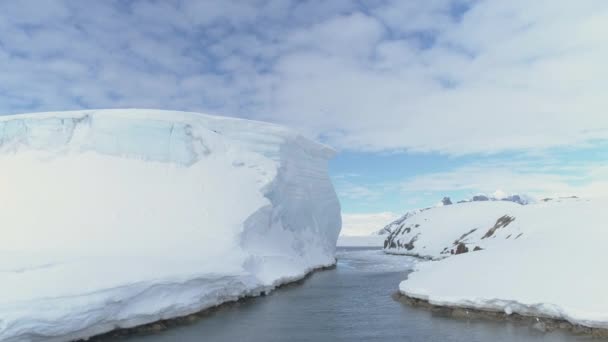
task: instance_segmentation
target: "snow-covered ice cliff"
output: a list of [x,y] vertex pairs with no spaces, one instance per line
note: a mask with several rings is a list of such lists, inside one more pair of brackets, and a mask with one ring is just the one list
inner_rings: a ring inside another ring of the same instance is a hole
[[333,264],[335,248],[341,225],[339,203],[327,173],[327,163],[334,151],[277,125],[191,113],[145,110],[101,110],[20,115],[0,117],[0,341],[65,341],[187,314],[227,301],[269,290],[282,283],[302,277],[313,269]]
[[603,271],[606,266],[604,251],[608,235],[608,210],[608,200],[565,198],[545,201],[525,206],[507,202],[486,202],[464,203],[430,209],[410,218],[387,241],[387,252],[419,255],[437,260],[417,264],[417,270],[399,285],[400,292],[410,297],[425,300],[435,305],[476,309],[554,318],[589,327],[608,328],[608,296],[604,293],[608,285],[608,275]]

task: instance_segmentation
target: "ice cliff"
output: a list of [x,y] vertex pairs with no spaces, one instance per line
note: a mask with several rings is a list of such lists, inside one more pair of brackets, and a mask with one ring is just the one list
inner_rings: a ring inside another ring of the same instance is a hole
[[71,112],[0,116],[0,285],[0,341],[66,341],[191,313],[228,301],[270,290],[282,283],[300,278],[315,268],[333,264],[336,241],[341,227],[339,203],[327,173],[327,164],[334,151],[279,126],[264,123],[192,113],[145,110],[98,110]]

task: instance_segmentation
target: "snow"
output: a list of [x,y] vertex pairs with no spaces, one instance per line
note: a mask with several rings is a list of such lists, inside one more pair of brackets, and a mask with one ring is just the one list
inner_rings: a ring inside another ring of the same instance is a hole
[[282,283],[300,278],[315,268],[333,264],[336,243],[341,225],[339,202],[327,174],[327,163],[334,151],[279,126],[264,123],[192,113],[129,109],[46,113],[0,117],[0,221],[2,228],[0,253],[0,341],[66,341],[191,313],[228,301],[270,290]]
[[[415,252],[421,253],[422,244],[427,246],[425,255],[444,259],[417,264],[416,271],[399,285],[401,293],[416,298],[426,300],[435,305],[469,308],[560,319],[589,327],[608,328],[608,296],[604,293],[608,285],[608,276],[605,271],[604,250],[608,235],[606,225],[608,221],[607,200],[589,200],[571,198],[561,199],[523,206],[512,205],[505,202],[489,202],[467,203],[433,209],[413,217],[428,224],[421,230]],[[482,245],[484,250],[454,255],[437,254],[441,247],[448,244],[457,236],[473,228],[480,230],[465,238],[467,246]],[[516,219],[509,224],[495,230],[491,236],[484,239],[480,238],[490,231],[498,217],[505,214],[511,215]]]
[[[438,207],[429,208],[407,218],[398,225],[388,237],[385,242],[385,252],[393,254],[402,254],[435,259],[446,257],[456,252],[457,245],[461,242],[472,251],[476,247],[486,249],[503,240],[517,239],[520,232],[519,220],[515,214],[522,206],[513,202],[503,201],[481,201],[479,202],[468,202]],[[497,229],[491,238],[483,238],[489,228],[494,226],[499,219],[505,217],[516,217],[505,229]]]
[[[501,190],[497,190],[493,195],[488,196],[484,194],[478,194],[468,199],[458,201],[457,204],[472,202],[499,201],[510,202],[525,205],[536,203],[536,199],[526,194],[512,194],[508,195]],[[432,207],[420,209],[410,210],[398,219],[390,223],[376,232],[376,234],[383,235],[389,235],[398,229],[403,226],[404,222],[413,216],[421,212],[435,208],[440,207],[454,205],[450,197],[444,197]]]
[[406,220],[420,212],[420,210],[413,210],[407,212],[399,218],[398,219],[393,221],[381,229],[376,232],[377,235],[385,235],[390,234],[401,226],[405,220]]

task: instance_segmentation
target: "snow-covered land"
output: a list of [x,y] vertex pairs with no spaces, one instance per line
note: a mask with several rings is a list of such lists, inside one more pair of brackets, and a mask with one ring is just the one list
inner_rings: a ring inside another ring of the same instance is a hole
[[[385,252],[393,254],[403,254],[432,259],[438,259],[468,251],[491,248],[494,244],[500,244],[505,241],[516,240],[522,237],[519,222],[515,212],[524,206],[512,202],[504,201],[483,201],[479,202],[469,202],[424,209],[402,221],[384,241]],[[489,233],[490,227],[498,227]]]
[[[496,202],[494,201],[510,202],[525,205],[531,204],[537,201],[531,196],[520,194],[516,194],[508,195],[500,190],[491,195],[478,194],[468,199],[461,200],[457,202],[459,204],[473,202]],[[390,223],[375,233],[378,235],[389,235],[403,226],[404,222],[413,216],[421,212],[437,207],[452,205],[454,204],[450,197],[445,197],[433,207],[427,207],[429,208],[410,210],[398,219]]]
[[0,117],[0,340],[5,341],[65,341],[187,314],[247,295],[254,295],[288,281],[300,278],[312,269],[333,264],[336,243],[341,225],[339,202],[327,174],[327,161],[333,154],[332,150],[275,125],[192,113],[140,110],[105,110],[36,114]]
[[402,216],[396,220],[390,223],[378,231],[377,230],[376,235],[389,235],[394,231],[400,227],[406,220],[420,212],[420,210],[413,210],[407,212]]
[[559,319],[590,327],[608,328],[608,274],[604,271],[606,264],[604,254],[608,233],[607,200],[568,198],[566,199],[544,200],[534,204],[524,205],[503,201],[489,201],[464,203],[434,208],[422,212],[405,221],[387,240],[386,252],[417,255],[437,260],[417,264],[417,270],[399,285],[401,293],[407,296],[428,301],[435,305],[469,308]]

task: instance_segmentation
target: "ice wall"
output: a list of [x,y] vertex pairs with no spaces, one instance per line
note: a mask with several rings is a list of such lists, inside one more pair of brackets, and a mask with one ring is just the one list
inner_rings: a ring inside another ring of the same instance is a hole
[[194,312],[225,301],[271,289],[280,283],[301,277],[312,269],[333,264],[336,240],[341,226],[339,202],[327,174],[327,163],[334,151],[279,126],[264,123],[190,113],[144,110],[103,110],[36,114],[0,117],[0,223],[3,235],[0,241],[0,330],[0,340],[15,341],[65,340],[89,336],[119,327],[127,327]]

